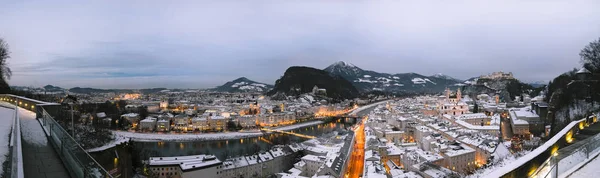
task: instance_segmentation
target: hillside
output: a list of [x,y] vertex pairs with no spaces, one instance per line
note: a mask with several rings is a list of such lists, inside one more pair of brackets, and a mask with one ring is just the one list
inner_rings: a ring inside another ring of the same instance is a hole
[[423,93],[438,93],[443,91],[448,87],[457,87],[454,85],[461,81],[442,74],[438,74],[431,76],[426,76],[415,73],[408,73],[390,74],[377,72],[368,70],[364,70],[350,63],[339,61],[325,68],[324,70],[332,74],[340,76],[351,82],[359,91],[364,92],[378,91],[391,92]]
[[511,101],[516,97],[514,96],[519,96],[524,93],[526,94],[530,94],[534,91],[534,87],[528,84],[520,82],[518,79],[508,79],[504,78],[504,79],[471,78],[464,83],[466,84],[462,89],[465,94],[471,95],[475,95],[484,93],[489,94],[499,94],[502,99],[506,101]]
[[87,88],[76,87],[69,89],[69,92],[84,94],[99,93],[112,93],[110,92],[119,93],[132,93],[133,91],[134,90],[124,89],[105,89]]
[[262,92],[266,92],[272,89],[273,87],[274,86],[270,85],[253,81],[244,77],[240,77],[240,78],[228,82],[223,85],[217,87],[212,91],[225,92]]
[[359,92],[350,82],[337,75],[333,75],[323,70],[307,67],[301,67],[295,66],[287,69],[282,77],[276,81],[274,88],[268,92],[268,95],[272,95],[284,93],[285,95],[292,96],[297,96],[301,94],[312,92],[314,86],[326,89],[327,91],[327,97],[331,98],[335,100],[348,99],[356,98]]

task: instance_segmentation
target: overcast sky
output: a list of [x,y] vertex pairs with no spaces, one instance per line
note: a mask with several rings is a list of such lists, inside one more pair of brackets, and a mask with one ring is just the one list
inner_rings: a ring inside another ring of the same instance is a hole
[[10,85],[32,86],[55,85],[63,87],[134,88],[158,87],[177,88],[200,88],[213,87],[242,76],[261,82],[272,83],[290,66],[299,65],[322,68],[341,60],[354,64],[364,69],[390,73],[414,72],[426,75],[442,73],[461,79],[498,71],[512,72],[523,81],[547,81],[564,72],[580,65],[578,53],[587,43],[600,37],[600,1],[549,1],[545,0],[515,1],[437,1],[433,2],[391,1],[366,2],[360,1],[196,1],[95,1],[51,1],[2,2],[0,9],[0,36],[10,45],[11,57],[9,64],[14,73]]

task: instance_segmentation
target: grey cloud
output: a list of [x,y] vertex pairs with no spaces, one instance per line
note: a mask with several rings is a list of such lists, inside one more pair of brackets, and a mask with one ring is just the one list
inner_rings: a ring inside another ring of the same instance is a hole
[[345,60],[366,69],[390,73],[416,72],[427,75],[441,73],[464,79],[499,70],[512,72],[519,78],[526,81],[548,80],[563,72],[579,66],[577,52],[590,41],[597,38],[600,27],[599,1],[583,0],[579,1],[523,1],[395,2],[254,1],[250,2],[236,1],[217,2],[199,1],[95,1],[83,3],[76,1],[34,1],[5,3],[0,9],[0,36],[10,43],[13,54],[10,63],[15,73],[10,83],[16,85],[37,85],[54,84],[69,87],[76,86],[135,87],[211,87],[241,76],[268,83],[274,82],[291,65],[301,65],[323,68],[336,61]]

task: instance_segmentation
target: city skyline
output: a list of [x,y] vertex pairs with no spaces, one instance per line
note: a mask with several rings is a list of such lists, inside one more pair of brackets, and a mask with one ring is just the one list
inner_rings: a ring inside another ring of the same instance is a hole
[[550,80],[562,73],[580,66],[578,52],[596,37],[600,27],[600,14],[594,13],[599,1],[545,2],[427,3],[410,4],[397,2],[356,2],[350,3],[309,1],[305,2],[220,2],[204,3],[191,1],[174,3],[154,1],[107,2],[103,1],[81,3],[74,1],[42,2],[8,2],[0,8],[0,36],[9,44],[12,58],[7,61],[14,73],[8,84],[23,86],[42,86],[50,84],[68,88],[77,86],[100,88],[146,88],[155,87],[178,88],[211,88],[240,77],[271,84],[290,66],[307,66],[322,69],[337,61],[346,61],[364,69],[387,73],[404,73],[413,72],[425,75],[441,73],[460,79],[465,79],[497,71],[513,72],[516,78],[526,82]]

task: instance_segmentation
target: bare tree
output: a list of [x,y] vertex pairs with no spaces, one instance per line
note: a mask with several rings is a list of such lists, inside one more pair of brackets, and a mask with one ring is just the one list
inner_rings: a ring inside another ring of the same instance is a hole
[[581,61],[586,69],[587,69],[594,73],[600,72],[600,37],[599,39],[591,42],[583,49],[582,49],[580,53]]
[[10,57],[9,47],[7,43],[1,38],[0,39],[0,75],[3,81],[9,80],[12,75],[12,71],[8,66],[7,58],[8,60]]

